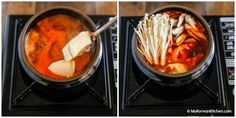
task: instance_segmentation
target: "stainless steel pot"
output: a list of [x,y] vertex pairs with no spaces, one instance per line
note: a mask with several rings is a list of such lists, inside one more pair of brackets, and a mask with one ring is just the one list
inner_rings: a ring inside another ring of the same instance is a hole
[[26,56],[25,50],[25,46],[27,39],[28,34],[31,29],[36,26],[37,23],[41,20],[47,17],[55,15],[60,14],[68,15],[80,20],[90,31],[95,31],[96,27],[93,21],[84,13],[76,9],[68,7],[63,6],[57,7],[47,9],[34,15],[28,20],[21,33],[18,44],[18,53],[20,61],[24,69],[30,77],[38,83],[45,86],[48,86],[56,88],[68,88],[79,85],[89,79],[93,74],[97,68],[101,60],[102,56],[102,43],[99,35],[97,38],[91,50],[94,54],[90,63],[87,67],[80,75],[73,77],[65,79],[53,79],[43,75],[33,68],[30,64]]
[[161,8],[159,8],[153,12],[148,15],[150,15],[167,11],[182,11],[182,12],[190,14],[199,20],[204,26],[206,30],[206,32],[208,36],[209,44],[206,55],[203,61],[197,66],[191,70],[185,73],[177,74],[169,74],[158,71],[154,69],[143,60],[142,55],[138,52],[137,47],[137,37],[136,33],[133,34],[132,43],[132,54],[135,61],[138,66],[142,72],[150,78],[154,80],[158,83],[165,86],[181,86],[191,82],[191,81],[199,78],[202,77],[211,63],[214,56],[215,47],[214,40],[211,30],[204,18],[198,13],[195,11],[189,8],[181,6],[171,5],[170,6],[166,6]]

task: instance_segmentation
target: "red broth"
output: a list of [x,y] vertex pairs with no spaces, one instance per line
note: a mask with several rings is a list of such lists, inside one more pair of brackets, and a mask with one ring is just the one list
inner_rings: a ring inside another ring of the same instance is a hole
[[[48,17],[43,19],[37,23],[36,27],[35,27],[29,32],[25,47],[27,58],[33,68],[37,70],[40,73],[48,77],[55,79],[59,79],[66,78],[59,75],[53,74],[48,68],[49,65],[54,62],[60,60],[64,59],[63,55],[62,50],[66,43],[75,35],[82,31],[84,31],[88,29],[77,19],[70,16],[64,15],[56,15],[54,16]],[[75,71],[74,76],[81,74],[81,73],[86,67],[89,63],[91,59],[92,55],[92,51],[88,52],[87,52],[80,56],[74,59],[75,61]]]

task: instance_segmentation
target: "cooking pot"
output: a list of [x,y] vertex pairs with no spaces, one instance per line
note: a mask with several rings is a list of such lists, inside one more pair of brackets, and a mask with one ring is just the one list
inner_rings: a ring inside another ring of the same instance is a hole
[[179,74],[169,74],[162,72],[156,70],[146,63],[142,55],[137,49],[137,34],[134,32],[132,39],[131,48],[133,57],[135,62],[141,71],[150,78],[154,80],[158,83],[165,86],[174,86],[176,87],[184,85],[196,79],[202,78],[207,69],[211,63],[214,56],[215,47],[214,40],[211,29],[210,28],[204,18],[197,12],[189,8],[181,6],[173,5],[168,5],[170,6],[166,6],[159,8],[153,12],[149,13],[149,16],[153,14],[161,13],[167,11],[180,11],[184,13],[187,13],[194,17],[202,23],[206,30],[206,34],[208,35],[208,48],[204,59],[194,68],[187,72]]
[[60,7],[55,7],[47,9],[34,15],[28,20],[21,33],[18,44],[18,53],[21,64],[24,69],[29,76],[35,81],[41,85],[50,87],[55,88],[68,88],[76,86],[88,80],[95,71],[97,69],[102,57],[102,44],[100,36],[98,35],[91,50],[93,54],[92,58],[84,71],[80,74],[76,76],[68,78],[62,79],[54,79],[41,74],[37,70],[32,67],[27,58],[26,55],[25,47],[27,39],[28,34],[32,28],[34,28],[39,21],[47,17],[48,17],[60,14],[68,15],[80,20],[80,22],[88,28],[88,30],[92,32],[96,30],[96,27],[93,21],[84,13],[76,9],[68,7],[62,6],[58,6]]

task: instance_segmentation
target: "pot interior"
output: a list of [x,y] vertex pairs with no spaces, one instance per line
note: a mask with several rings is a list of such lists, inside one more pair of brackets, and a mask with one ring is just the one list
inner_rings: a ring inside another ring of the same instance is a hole
[[[189,14],[199,21],[204,27],[205,29],[206,34],[208,37],[208,47],[206,51],[206,54],[203,60],[196,66],[192,69],[187,72],[178,74],[170,74],[158,71],[149,65],[143,58],[144,58],[142,54],[137,50],[138,41],[137,41],[138,36],[137,35],[134,31],[132,44],[133,46],[131,47],[136,49],[132,49],[133,53],[132,53],[134,58],[137,58],[138,61],[135,62],[138,63],[144,68],[139,68],[145,72],[152,73],[154,74],[152,75],[157,75],[157,77],[161,77],[164,79],[169,80],[184,79],[189,76],[193,75],[195,73],[199,70],[205,71],[206,69],[210,64],[212,60],[214,53],[214,41],[211,30],[208,25],[207,23],[202,16],[195,11],[191,9],[185,7],[173,5],[169,5],[171,6],[168,6],[161,8],[158,9],[153,12],[150,13],[149,16],[153,14],[162,13],[168,11],[178,11]],[[142,18],[141,20],[143,20]],[[201,73],[203,73],[202,71]]]
[[29,71],[31,71],[31,74],[35,74],[36,76],[33,77],[38,77],[37,81],[38,80],[41,81],[41,80],[49,82],[58,84],[59,83],[63,83],[70,82],[74,80],[79,80],[85,78],[85,76],[89,76],[87,74],[87,72],[92,70],[90,69],[93,68],[99,57],[100,44],[100,42],[101,44],[99,35],[96,40],[92,46],[91,50],[90,50],[92,55],[89,63],[81,74],[69,78],[57,79],[51,78],[44,75],[38,72],[29,62],[26,56],[25,47],[28,37],[29,32],[35,27],[36,27],[37,23],[43,19],[52,16],[59,15],[64,15],[71,16],[79,20],[86,28],[87,29],[92,32],[96,30],[96,27],[92,20],[85,14],[84,13],[79,11],[72,8],[64,7],[58,7],[54,8],[46,10],[43,12],[36,14],[28,21],[23,30],[21,34],[22,42],[20,46],[21,52],[20,58],[22,57],[25,64]]

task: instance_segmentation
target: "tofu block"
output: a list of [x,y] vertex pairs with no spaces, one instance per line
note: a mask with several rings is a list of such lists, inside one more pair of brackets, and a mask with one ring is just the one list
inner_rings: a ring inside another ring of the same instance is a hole
[[64,56],[64,58],[67,62],[68,61],[76,57],[81,55],[85,52],[91,51],[90,50],[90,48],[92,44],[92,41],[90,35],[88,31],[84,31],[82,32],[78,35],[69,41],[69,43],[64,47],[62,51]]
[[171,71],[172,69],[171,74],[178,74],[183,73],[188,71],[188,70],[185,64],[178,63],[174,63],[172,64],[168,64],[167,67],[170,67]]
[[73,59],[71,52],[70,53],[69,43],[65,44],[67,45],[62,49],[62,51],[64,58],[65,61],[69,61]]
[[51,64],[50,65],[48,68],[52,73],[65,77],[69,77],[73,76],[75,69],[75,61],[70,61],[61,60],[54,62]]
[[91,40],[89,32],[85,31],[83,32],[82,32],[77,36],[71,40],[69,46],[72,57],[75,58],[76,56],[80,56],[81,55],[85,52],[89,50],[88,49],[92,43],[92,40]]

